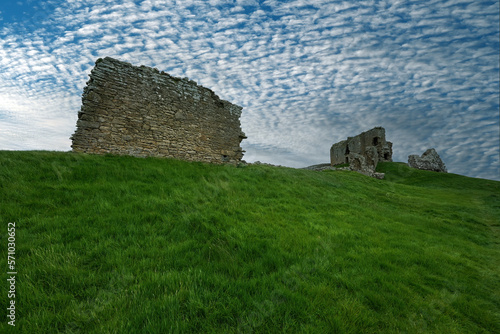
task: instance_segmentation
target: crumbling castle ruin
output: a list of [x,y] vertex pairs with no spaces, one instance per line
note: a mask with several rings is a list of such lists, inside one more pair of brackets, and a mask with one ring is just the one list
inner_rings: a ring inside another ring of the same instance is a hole
[[[241,107],[219,98],[214,92],[187,79],[177,78],[153,68],[142,66],[137,67],[125,62],[107,57],[97,60],[83,93],[81,110],[78,114],[77,129],[71,138],[73,151],[97,154],[114,154],[144,157],[148,156],[167,157],[190,161],[198,161],[214,163],[239,163],[244,155],[239,143],[245,138],[240,125]],[[376,127],[356,136],[335,144],[330,149],[330,166],[310,166],[314,169],[336,168],[334,166],[349,164],[347,168],[377,178],[384,178],[383,174],[374,172],[379,161],[392,161],[392,143],[385,140],[385,128]],[[409,167],[446,172],[446,168],[434,149],[429,149],[420,157],[415,155],[409,156]]]
[[[387,141],[385,137],[385,129],[381,127],[376,127],[353,137],[348,137],[348,139],[335,144],[330,148],[331,167],[347,164],[349,166],[342,169],[348,169],[359,172],[366,175],[380,179],[384,178],[384,174],[375,172],[378,162],[392,162],[392,143]],[[419,169],[447,173],[446,167],[435,149],[431,148],[426,151],[422,156],[414,155],[410,155],[408,161],[409,167]],[[325,169],[324,165],[312,166],[313,167]]]
[[242,160],[243,152],[239,144],[245,137],[240,126],[241,107],[221,99],[211,90],[198,85],[193,81],[173,77],[166,73],[144,66],[137,67],[125,62],[107,57],[97,61],[83,92],[81,110],[78,114],[77,128],[72,137],[72,147],[74,151],[98,154],[112,153],[122,155],[167,157],[191,161],[198,161],[216,163],[236,163]]
[[350,162],[351,154],[365,155],[374,148],[376,152],[375,157],[380,161],[392,161],[392,143],[386,141],[385,134],[385,129],[382,127],[377,127],[364,132],[354,137],[348,137],[348,139],[337,143],[332,146],[330,150],[331,165],[333,166]]
[[353,137],[348,137],[348,139],[335,144],[331,147],[330,152],[331,166],[345,164],[349,164],[351,170],[357,171],[367,175],[383,179],[383,175],[374,172],[379,161],[392,161],[392,143],[387,141],[385,137],[385,129],[381,127],[376,127]]
[[410,155],[408,158],[408,163],[409,167],[424,170],[447,173],[447,170],[445,165],[441,159],[439,155],[434,148],[432,148],[425,151],[422,156],[414,155]]

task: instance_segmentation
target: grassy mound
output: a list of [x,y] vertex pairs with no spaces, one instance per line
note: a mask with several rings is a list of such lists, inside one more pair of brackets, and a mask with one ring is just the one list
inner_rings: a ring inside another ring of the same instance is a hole
[[[415,170],[398,163],[381,163],[378,171],[386,173],[386,180],[378,180],[350,171],[313,171],[265,166],[221,166],[164,159],[103,156],[47,152],[4,152],[0,153],[0,221],[3,227],[1,253],[7,278],[7,223],[16,222],[16,329],[9,326],[5,317],[0,326],[0,333],[10,330],[27,333],[421,333],[500,333],[500,182]],[[6,314],[9,300],[4,292],[0,305]]]

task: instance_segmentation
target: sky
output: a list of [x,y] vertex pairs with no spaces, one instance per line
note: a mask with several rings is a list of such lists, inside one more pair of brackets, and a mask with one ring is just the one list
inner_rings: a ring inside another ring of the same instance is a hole
[[0,2],[0,150],[44,150],[69,151],[85,84],[96,60],[108,56],[139,65],[151,66],[177,77],[187,77],[212,90],[220,97],[243,107],[241,125],[248,138],[242,142],[246,162],[258,161],[293,167],[329,162],[329,150],[332,144],[377,126],[385,127],[387,140],[393,142],[393,161],[407,162],[410,154],[422,154],[427,148],[435,148],[450,172],[468,176],[500,180],[499,33],[499,1],[481,0],[290,0],[196,0],[174,1],[139,0],[70,0],[62,1],[14,0]]

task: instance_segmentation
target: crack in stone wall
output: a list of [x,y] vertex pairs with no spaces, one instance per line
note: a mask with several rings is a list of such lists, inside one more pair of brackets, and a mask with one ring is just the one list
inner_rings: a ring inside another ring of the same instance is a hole
[[97,61],[82,95],[82,107],[78,115],[77,128],[71,139],[73,151],[97,154],[113,154],[138,156],[142,157],[151,156],[167,157],[190,161],[198,161],[214,163],[236,163],[241,161],[244,152],[239,145],[245,137],[241,129],[239,118],[241,114],[242,108],[218,97],[214,92],[187,79],[177,78],[153,68],[142,66],[137,67],[125,62],[107,57]]

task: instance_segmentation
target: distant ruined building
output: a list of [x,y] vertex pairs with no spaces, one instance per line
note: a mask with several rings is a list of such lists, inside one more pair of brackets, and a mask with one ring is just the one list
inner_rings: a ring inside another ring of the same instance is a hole
[[[337,143],[332,146],[330,150],[330,168],[341,165],[347,164],[349,166],[342,168],[353,170],[369,176],[381,179],[384,178],[384,174],[375,172],[378,162],[392,162],[392,143],[387,141],[385,137],[385,129],[381,127],[376,127],[353,137],[348,137],[348,139]],[[414,155],[410,155],[408,162],[409,167],[424,170],[447,173],[447,169],[435,149],[427,149],[422,156]],[[317,169],[326,167],[318,165]]]
[[330,150],[330,154],[331,166],[345,164],[349,164],[351,170],[357,171],[367,175],[379,178],[383,178],[383,174],[374,172],[379,161],[392,161],[392,143],[387,141],[385,137],[385,129],[381,127],[376,127],[353,137],[348,137],[348,139],[337,143],[332,146]]
[[217,163],[236,163],[242,160],[243,151],[240,146],[241,141],[246,138],[240,127],[240,117],[242,108],[220,98],[211,90],[198,85],[193,81],[173,77],[166,73],[144,66],[137,67],[125,62],[107,57],[97,60],[83,93],[81,110],[78,114],[77,129],[71,138],[73,151],[100,154],[108,153],[121,155],[169,157],[184,160]]

